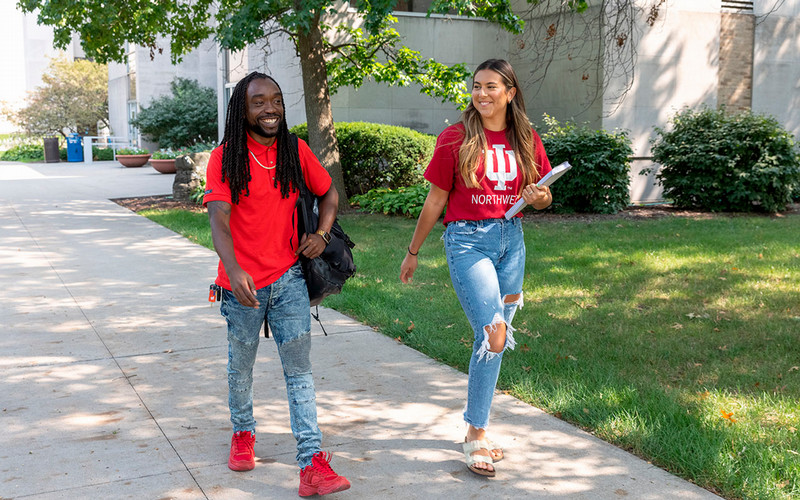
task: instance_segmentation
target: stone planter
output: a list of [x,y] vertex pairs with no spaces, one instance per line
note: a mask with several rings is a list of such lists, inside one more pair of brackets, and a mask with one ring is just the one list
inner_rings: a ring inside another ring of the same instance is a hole
[[126,167],[140,167],[146,164],[150,158],[151,154],[143,154],[139,155],[116,155],[117,161]]
[[153,168],[159,172],[163,174],[176,173],[175,159],[150,159],[150,163]]
[[210,157],[210,153],[195,153],[178,157],[176,160],[176,173],[173,183],[173,198],[176,200],[190,202],[192,192],[199,186],[201,186],[205,178],[207,164]]

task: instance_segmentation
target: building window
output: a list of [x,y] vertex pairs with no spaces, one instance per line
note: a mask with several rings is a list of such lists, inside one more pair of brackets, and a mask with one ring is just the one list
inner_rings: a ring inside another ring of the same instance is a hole
[[128,100],[136,101],[136,56],[135,51],[131,50],[126,43],[126,48],[127,52],[126,57],[126,67],[128,82]]
[[[433,0],[397,0],[393,9],[394,12],[413,12],[426,14],[433,2]],[[353,2],[347,2],[348,8],[354,11],[356,8],[353,4]]]
[[236,84],[248,74],[247,53],[247,49],[233,52],[225,48],[224,55],[224,79],[223,116],[227,115],[228,104]]
[[399,12],[409,12],[420,13],[425,14],[432,5],[432,0],[398,0],[395,6],[394,11]]
[[226,81],[234,85],[248,74],[247,53],[246,49],[233,52],[226,49],[225,52],[225,59]]
[[125,44],[126,56],[126,67],[128,87],[127,104],[128,141],[132,144],[137,144],[139,137],[139,130],[131,123],[136,117],[138,112],[136,66],[136,56],[135,49],[127,43]]
[[133,144],[138,144],[139,134],[139,130],[132,124],[132,120],[136,118],[138,111],[138,105],[136,101],[128,101],[127,106],[128,137],[128,141]]

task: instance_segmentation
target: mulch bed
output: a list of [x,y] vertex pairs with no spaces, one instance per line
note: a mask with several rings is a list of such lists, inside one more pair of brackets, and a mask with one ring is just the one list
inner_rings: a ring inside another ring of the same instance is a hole
[[[696,210],[679,209],[667,204],[640,206],[631,206],[616,214],[557,214],[549,212],[524,212],[524,220],[532,222],[566,222],[570,221],[587,222],[606,220],[643,220],[668,217],[707,218],[719,217],[734,217],[748,215],[757,215],[765,217],[782,217],[792,215],[800,215],[800,203],[796,203],[789,206],[787,211],[776,214],[730,213],[714,213]],[[200,205],[189,202],[184,202],[173,199],[171,195],[158,195],[152,196],[121,198],[110,200],[135,212],[146,210],[158,210],[179,209],[197,212],[206,212],[205,208]],[[354,209],[351,213],[358,213]]]
[[119,205],[129,209],[134,212],[139,212],[145,210],[161,210],[178,209],[199,212],[204,212],[207,210],[201,205],[190,202],[184,202],[173,199],[172,195],[158,195],[154,196],[150,196],[123,198],[113,199],[111,200]]

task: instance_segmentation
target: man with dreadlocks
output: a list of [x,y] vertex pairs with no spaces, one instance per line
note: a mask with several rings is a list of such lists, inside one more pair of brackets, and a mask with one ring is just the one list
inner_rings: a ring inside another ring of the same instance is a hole
[[[310,324],[309,299],[298,256],[314,258],[321,254],[330,238],[328,234],[336,218],[338,196],[330,177],[304,141],[298,140],[295,148],[285,122],[282,92],[275,79],[253,71],[237,84],[230,100],[222,144],[212,152],[207,169],[207,183],[204,200],[208,210],[214,246],[220,258],[216,282],[222,289],[221,313],[227,322],[229,347],[228,364],[229,403],[233,433],[228,465],[231,470],[244,471],[254,469],[255,422],[253,415],[252,376],[262,325],[266,322],[275,339],[282,365],[288,395],[291,428],[297,442],[297,462],[301,466],[299,496],[322,495],[348,489],[350,482],[330,469],[330,453],[320,451],[322,435],[317,423],[315,392],[310,360]],[[295,208],[303,181],[319,198],[319,225],[317,233],[297,236]]]

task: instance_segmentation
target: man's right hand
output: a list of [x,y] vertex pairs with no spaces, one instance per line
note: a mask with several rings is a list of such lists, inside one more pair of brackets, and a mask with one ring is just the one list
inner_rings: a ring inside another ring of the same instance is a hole
[[228,275],[232,290],[238,302],[244,306],[249,307],[258,308],[260,304],[258,300],[254,281],[250,275],[243,270],[239,269],[238,271],[228,272]]
[[237,264],[230,227],[230,219],[232,208],[230,203],[222,201],[210,201],[207,206],[214,247],[221,260],[230,281],[231,289],[239,303],[247,307],[259,308],[254,280]]

